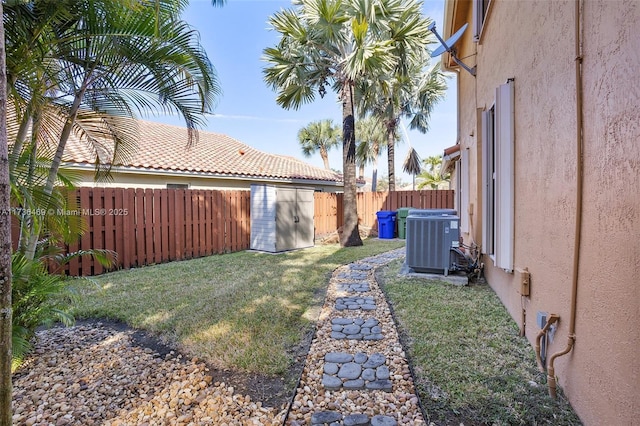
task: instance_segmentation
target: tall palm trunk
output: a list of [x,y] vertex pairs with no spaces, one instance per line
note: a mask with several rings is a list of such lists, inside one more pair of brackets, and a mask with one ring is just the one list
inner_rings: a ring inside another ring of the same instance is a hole
[[355,128],[353,94],[353,81],[347,81],[342,90],[343,126],[343,177],[344,185],[343,214],[344,220],[343,231],[340,237],[341,246],[346,247],[364,245],[359,234],[357,209],[356,164],[356,147]]
[[[6,126],[7,96],[6,77],[5,41],[3,20],[0,20],[0,426],[10,426],[12,422],[11,406],[12,396],[11,364],[12,358],[12,330],[11,269],[11,232],[10,193],[7,131]],[[0,17],[3,16],[3,7],[0,1]]]
[[395,119],[387,125],[387,142],[388,164],[388,172],[389,186],[388,191],[391,192],[395,191],[395,154],[394,150],[395,144]]
[[327,170],[330,170],[330,168],[328,156],[328,152],[326,148],[322,147],[320,149],[320,155],[322,159],[324,164],[324,168]]
[[[86,90],[87,84],[91,74],[90,69],[85,76],[85,80],[79,90],[76,94],[66,122],[62,130],[58,143],[56,152],[50,166],[48,177],[43,190],[44,197],[51,197],[57,179],[59,168],[61,164],[64,151],[80,107],[82,98]],[[25,257],[28,259],[34,259],[38,240],[40,235],[42,222],[38,220],[27,236],[27,245],[25,251]]]
[[30,109],[28,106],[20,124],[17,135],[12,148],[11,153],[9,157],[9,166],[11,171],[13,171],[18,163],[18,159],[23,148],[28,132],[28,128],[31,120]]
[[372,174],[372,192],[376,192],[377,188],[377,182],[378,166],[379,146],[377,141],[376,143],[373,150],[374,156],[372,166],[373,167]]

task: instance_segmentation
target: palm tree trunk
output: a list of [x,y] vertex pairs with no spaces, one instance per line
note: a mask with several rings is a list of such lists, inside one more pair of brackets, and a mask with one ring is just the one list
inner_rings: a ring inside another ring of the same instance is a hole
[[375,147],[374,145],[373,154],[373,161],[372,165],[373,169],[372,174],[372,192],[376,192],[377,188],[378,161],[379,151],[379,146],[377,142],[376,143]]
[[391,192],[395,191],[395,160],[394,156],[395,138],[395,124],[389,124],[387,127],[387,141],[388,163],[388,170],[389,186],[388,191]]
[[9,157],[9,164],[10,170],[14,170],[18,162],[18,159],[22,150],[27,135],[30,118],[30,108],[27,108],[24,115],[19,127],[18,132]]
[[357,210],[356,163],[356,149],[355,128],[353,94],[353,82],[347,81],[342,90],[343,122],[343,175],[344,187],[343,210],[343,231],[340,237],[341,246],[346,247],[364,245],[359,235]]
[[[51,196],[56,182],[59,168],[61,163],[65,148],[81,104],[81,101],[86,89],[86,82],[91,72],[89,70],[81,88],[76,94],[73,104],[69,112],[69,116],[62,130],[59,140],[56,152],[50,166],[48,177],[43,190],[43,194],[47,197]],[[34,259],[41,228],[38,223],[25,238],[28,238],[27,246],[25,250],[25,257],[30,260]],[[43,206],[47,210],[48,206]]]
[[[10,183],[8,153],[8,145],[6,123],[7,93],[6,78],[5,41],[3,21],[0,19],[0,426],[10,426],[12,422],[11,404],[12,398],[12,380],[11,376],[12,344],[11,256],[11,225],[10,202]],[[4,16],[2,5],[0,1],[0,16]]]
[[326,149],[326,148],[321,147],[320,150],[320,155],[322,159],[324,164],[324,168],[327,170],[330,170],[329,160],[328,157],[328,153]]

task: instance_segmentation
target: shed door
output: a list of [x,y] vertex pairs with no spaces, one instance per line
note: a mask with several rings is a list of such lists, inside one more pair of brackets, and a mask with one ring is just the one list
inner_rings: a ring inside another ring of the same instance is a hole
[[297,248],[302,248],[314,246],[314,191],[299,189],[297,192],[297,213],[296,215],[298,220],[297,224]]
[[277,188],[276,207],[276,251],[280,251],[291,250],[297,248],[296,241],[297,228],[295,219],[297,214],[296,188]]

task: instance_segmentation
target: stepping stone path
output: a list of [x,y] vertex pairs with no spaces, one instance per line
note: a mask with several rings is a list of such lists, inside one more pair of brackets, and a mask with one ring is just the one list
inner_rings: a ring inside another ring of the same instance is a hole
[[340,413],[335,411],[325,411],[323,412],[314,413],[311,418],[311,425],[333,425],[356,426],[361,425],[384,426],[393,426],[398,424],[393,417],[380,415],[375,416],[371,419],[367,416],[363,414],[355,414],[344,416]]
[[369,340],[380,340],[383,338],[382,329],[378,320],[374,318],[370,318],[366,320],[362,318],[343,318],[339,317],[331,320],[331,338],[336,339]]
[[284,423],[293,426],[311,425],[316,426],[368,426],[425,425],[405,353],[399,341],[397,330],[386,300],[375,279],[375,269],[405,255],[404,249],[399,249],[338,268],[330,280],[324,305],[320,314],[315,334],[303,370],[299,385]]
[[359,309],[368,311],[372,311],[376,309],[376,303],[374,297],[354,296],[351,297],[341,297],[336,299],[335,305],[335,309],[340,311],[345,309],[352,310],[357,310]]
[[336,278],[342,280],[364,280],[368,278],[368,273],[366,272],[352,271],[346,271],[338,274]]
[[392,382],[389,380],[390,374],[389,368],[385,365],[386,357],[379,353],[375,353],[370,356],[364,353],[360,352],[353,355],[341,352],[330,352],[325,355],[324,371],[322,384],[326,389],[337,390],[341,388],[348,389],[354,389],[383,390],[389,393],[392,389]]
[[349,292],[353,293],[368,292],[370,291],[370,287],[368,282],[364,281],[363,282],[341,283],[336,284],[337,291],[342,292]]

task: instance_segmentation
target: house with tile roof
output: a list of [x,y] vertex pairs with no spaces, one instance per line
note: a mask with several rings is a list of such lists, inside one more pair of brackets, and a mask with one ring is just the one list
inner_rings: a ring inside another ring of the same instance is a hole
[[106,142],[98,152],[87,144],[72,136],[68,141],[63,160],[65,168],[73,171],[81,177],[79,186],[92,186],[160,189],[167,188],[210,189],[224,190],[249,189],[252,183],[306,186],[325,192],[341,192],[343,186],[342,177],[333,171],[316,167],[292,157],[267,153],[253,148],[224,134],[202,131],[198,131],[198,139],[192,146],[188,147],[188,129],[181,127],[139,120],[139,136],[136,150],[124,164],[113,164],[110,181],[96,183],[94,179],[96,155],[104,160],[112,158],[112,144]]

